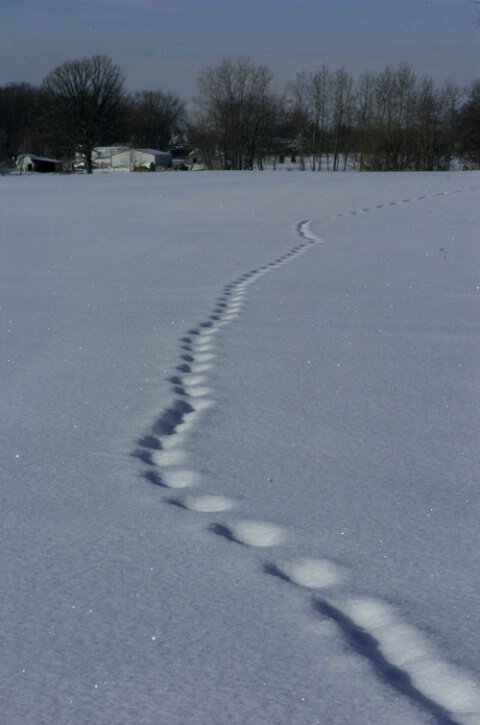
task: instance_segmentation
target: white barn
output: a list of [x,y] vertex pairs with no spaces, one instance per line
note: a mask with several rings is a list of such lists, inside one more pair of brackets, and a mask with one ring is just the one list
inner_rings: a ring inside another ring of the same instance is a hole
[[114,169],[127,169],[131,170],[141,167],[148,168],[153,170],[157,168],[171,168],[173,164],[172,156],[170,153],[154,149],[141,149],[121,147],[103,147],[96,150],[93,160],[95,168]]
[[63,171],[63,163],[61,160],[43,157],[31,153],[29,154],[23,154],[18,157],[16,161],[16,165],[20,173],[34,172],[41,173],[57,173]]

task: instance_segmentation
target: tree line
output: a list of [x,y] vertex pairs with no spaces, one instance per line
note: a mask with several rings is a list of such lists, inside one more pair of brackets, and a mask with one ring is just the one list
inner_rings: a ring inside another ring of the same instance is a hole
[[430,77],[418,77],[407,62],[380,72],[366,71],[355,78],[344,66],[333,70],[326,64],[311,72],[300,72],[279,91],[273,74],[266,65],[255,65],[247,58],[227,59],[198,73],[198,93],[190,111],[176,93],[153,89],[127,93],[123,71],[107,56],[99,55],[89,58],[65,62],[50,72],[38,87],[27,83],[10,83],[0,88],[0,163],[9,164],[20,154],[31,152],[69,161],[79,154],[90,174],[93,170],[93,154],[95,147],[120,144],[143,148],[198,150],[209,168],[253,169],[281,163],[288,156],[304,169],[336,171],[354,167],[360,170],[448,170],[454,158],[462,158],[469,167],[480,168],[480,78],[464,88],[449,82],[438,88]]

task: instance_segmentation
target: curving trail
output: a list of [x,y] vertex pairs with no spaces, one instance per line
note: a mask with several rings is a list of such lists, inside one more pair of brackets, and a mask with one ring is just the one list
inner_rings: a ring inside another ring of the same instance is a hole
[[[224,286],[208,317],[181,337],[179,360],[175,374],[169,379],[174,397],[171,404],[161,413],[146,434],[138,440],[134,454],[147,466],[143,471],[144,479],[166,491],[189,491],[165,497],[165,501],[195,514],[207,515],[206,530],[228,542],[267,550],[282,546],[282,559],[265,559],[260,573],[276,577],[289,585],[312,591],[312,616],[327,618],[334,623],[353,651],[370,662],[373,671],[385,683],[412,700],[441,725],[480,725],[480,684],[460,668],[445,661],[423,633],[406,622],[389,603],[376,599],[348,596],[349,570],[326,558],[288,558],[288,546],[291,533],[273,522],[242,519],[240,503],[226,496],[209,494],[201,474],[189,466],[185,443],[191,430],[198,425],[206,411],[215,405],[215,396],[208,379],[218,351],[218,333],[240,317],[250,284],[284,265],[292,263],[314,246],[326,242],[312,231],[310,220],[303,220],[296,225],[298,241],[284,254],[260,267],[249,270]],[[395,205],[418,202],[429,197],[423,195],[335,215],[342,217],[383,210]],[[239,510],[239,519],[226,523],[215,515],[228,510]],[[449,193],[461,193],[461,188]]]

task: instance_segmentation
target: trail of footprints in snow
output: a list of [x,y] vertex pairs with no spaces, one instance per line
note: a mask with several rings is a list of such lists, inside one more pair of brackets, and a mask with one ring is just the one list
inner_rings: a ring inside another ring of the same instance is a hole
[[[341,604],[331,599],[332,593],[348,581],[347,570],[331,560],[319,558],[301,558],[264,562],[262,571],[288,583],[314,591],[313,610],[336,624],[353,650],[368,660],[381,679],[409,697],[443,725],[480,725],[480,686],[464,671],[443,661],[440,655],[421,632],[404,621],[394,607],[380,600],[358,597],[342,598]],[[294,260],[314,246],[325,242],[311,231],[309,220],[296,225],[300,241],[289,251],[273,261],[246,273],[225,286],[208,319],[189,331],[181,340],[181,355],[176,374],[170,378],[175,396],[174,402],[159,416],[149,433],[138,441],[139,448],[133,453],[149,466],[143,475],[150,482],[169,490],[178,490],[201,486],[203,482],[200,473],[188,467],[188,456],[184,446],[188,433],[216,402],[207,379],[216,357],[216,337],[221,330],[239,317],[249,285],[264,275]],[[288,544],[288,531],[272,522],[239,519],[235,521],[212,521],[207,526],[209,531],[227,540],[250,547],[267,549]],[[194,513],[215,514],[239,508],[236,501],[226,496],[206,493],[191,493],[167,498],[167,502]],[[425,195],[350,212],[352,215],[403,203],[429,198]],[[443,191],[431,196],[444,196]]]

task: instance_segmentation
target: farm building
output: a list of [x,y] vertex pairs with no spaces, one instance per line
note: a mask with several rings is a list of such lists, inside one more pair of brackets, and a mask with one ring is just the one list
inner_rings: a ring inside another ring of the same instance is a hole
[[21,173],[33,172],[44,173],[48,173],[63,172],[63,162],[59,160],[49,158],[41,157],[35,154],[23,154],[18,157],[16,163],[17,167]]
[[124,147],[102,147],[97,149],[93,157],[94,167],[104,169],[127,169],[131,170],[142,167],[151,169],[172,167],[172,156],[170,153],[152,149],[140,149]]

